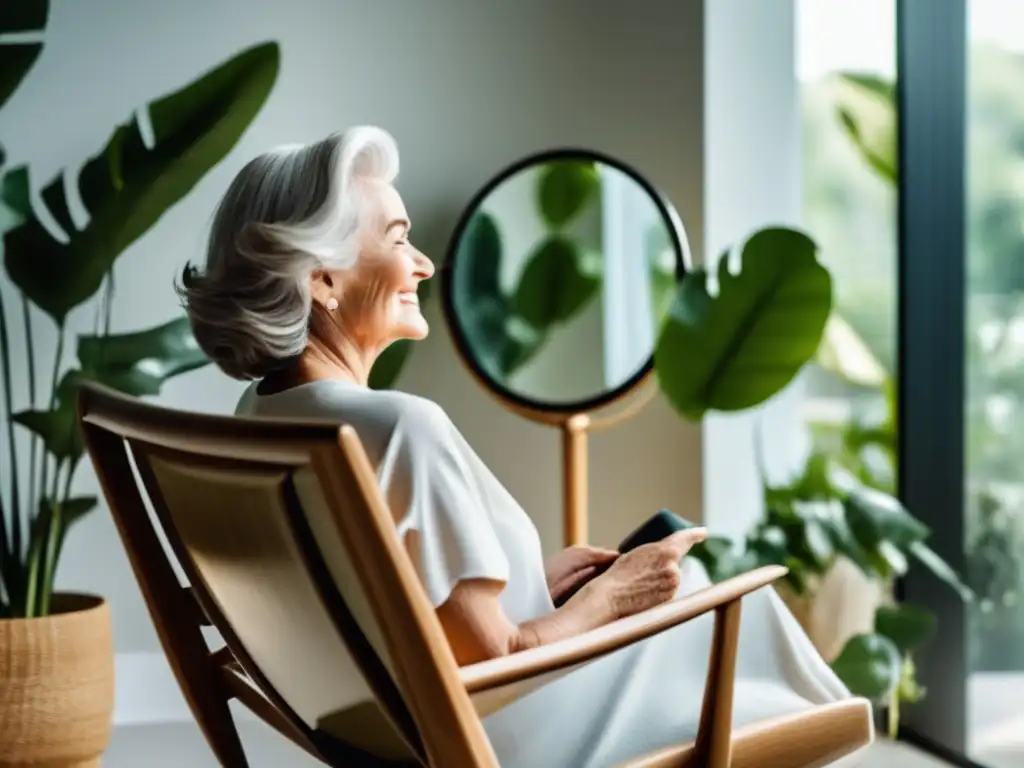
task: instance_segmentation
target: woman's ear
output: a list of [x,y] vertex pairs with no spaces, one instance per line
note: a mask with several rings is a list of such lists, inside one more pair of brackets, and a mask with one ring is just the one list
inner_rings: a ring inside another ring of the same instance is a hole
[[310,284],[311,295],[314,301],[321,305],[325,305],[328,299],[332,296],[333,290],[333,281],[327,270],[321,269],[317,269],[312,271],[309,278]]

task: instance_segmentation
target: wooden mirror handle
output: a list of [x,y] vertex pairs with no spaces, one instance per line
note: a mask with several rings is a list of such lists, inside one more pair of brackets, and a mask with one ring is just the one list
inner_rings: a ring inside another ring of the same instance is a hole
[[563,534],[565,547],[586,544],[588,539],[588,493],[589,489],[588,474],[588,446],[587,442],[590,417],[585,414],[577,414],[566,419],[562,425],[563,477]]

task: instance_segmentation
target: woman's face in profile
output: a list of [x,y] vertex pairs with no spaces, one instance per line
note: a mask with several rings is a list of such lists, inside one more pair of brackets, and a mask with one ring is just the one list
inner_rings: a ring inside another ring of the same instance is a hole
[[360,256],[351,268],[330,271],[329,286],[314,284],[314,296],[324,304],[329,297],[337,298],[338,306],[333,312],[346,336],[363,346],[382,348],[399,339],[422,339],[428,334],[428,326],[420,310],[417,291],[420,283],[434,275],[434,266],[429,259],[412,245],[409,238],[411,223],[402,199],[393,186],[379,183],[366,183],[361,192],[367,197],[362,201],[367,214],[362,227]]

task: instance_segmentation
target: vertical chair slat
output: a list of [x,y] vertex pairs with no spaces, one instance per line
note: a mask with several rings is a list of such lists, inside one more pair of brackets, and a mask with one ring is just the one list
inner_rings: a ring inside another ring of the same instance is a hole
[[220,681],[208,658],[208,650],[190,603],[167,559],[136,484],[124,441],[118,436],[88,424],[82,424],[83,440],[96,466],[97,475],[164,651],[184,696],[214,754],[225,768],[247,768],[248,763]]
[[713,637],[695,751],[698,765],[703,765],[709,768],[730,768],[732,745],[732,719],[741,614],[741,600],[737,599],[716,609]]

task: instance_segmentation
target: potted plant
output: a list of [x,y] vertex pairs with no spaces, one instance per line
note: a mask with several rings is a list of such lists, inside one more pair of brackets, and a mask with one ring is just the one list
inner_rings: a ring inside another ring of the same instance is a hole
[[[784,485],[771,485],[761,469],[765,514],[739,543],[714,536],[693,551],[716,581],[765,564],[782,564],[790,570],[779,590],[833,669],[853,692],[889,705],[891,731],[896,728],[900,700],[915,700],[924,694],[914,683],[912,654],[935,632],[935,616],[923,607],[892,603],[890,585],[914,563],[929,569],[966,600],[972,593],[952,570],[926,543],[930,532],[859,462],[860,450],[870,442],[894,450],[895,411],[890,410],[879,425],[848,424],[841,451],[831,453],[818,446],[799,475]],[[792,229],[773,227],[754,232],[734,253],[718,261],[716,295],[707,291],[708,274],[699,268],[682,283],[658,341],[654,361],[661,389],[680,416],[698,421],[709,411],[735,412],[759,406],[786,386],[819,351],[832,314],[831,276],[817,259],[817,246],[807,235]],[[844,565],[858,570],[875,592],[867,603],[826,606],[831,618],[850,610],[869,613],[838,634],[815,631],[815,608],[831,576]],[[820,358],[847,361],[849,356],[828,345]]]
[[[85,226],[75,226],[60,174],[42,189],[42,200],[67,237],[58,241],[36,216],[29,199],[30,176],[25,165],[5,168],[0,183],[4,260],[8,282],[0,291],[0,383],[3,438],[0,449],[0,672],[4,693],[0,698],[0,765],[95,766],[108,743],[113,706],[113,641],[108,606],[101,597],[55,591],[55,577],[66,536],[73,525],[97,505],[97,498],[74,494],[74,479],[83,454],[75,419],[75,394],[80,381],[91,378],[136,396],[157,394],[166,379],[206,364],[183,317],[135,333],[111,333],[115,261],[126,248],[149,229],[227,154],[261,108],[275,82],[279,64],[277,44],[267,43],[246,50],[181,89],[148,104],[153,142],[146,142],[137,120],[118,125],[104,148],[83,165],[76,179],[89,219]],[[0,41],[5,76],[0,83],[0,107],[9,98],[41,52],[43,42],[10,42]],[[49,3],[32,0],[0,18],[0,33],[44,31]],[[64,357],[69,311],[88,302],[95,307],[95,328],[76,339],[77,364],[67,367]],[[50,332],[36,321],[40,310],[56,327],[56,354],[43,369],[36,355],[41,331]],[[11,340],[22,332],[26,359],[13,359]],[[27,392],[25,402],[15,402],[18,392]]]

